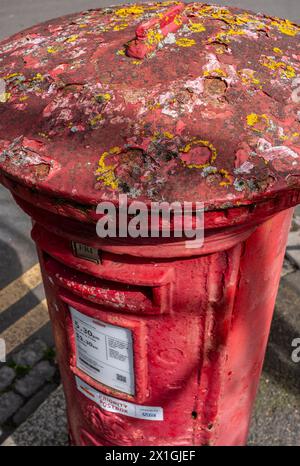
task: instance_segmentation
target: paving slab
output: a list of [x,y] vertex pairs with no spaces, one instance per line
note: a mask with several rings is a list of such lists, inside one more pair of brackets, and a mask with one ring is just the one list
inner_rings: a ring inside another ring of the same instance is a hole
[[6,363],[0,364],[0,444],[9,435],[34,412],[44,400],[48,398],[51,392],[57,388],[60,379],[55,359],[55,352],[52,346],[48,347],[46,343],[38,337],[24,345],[13,354],[9,354]]
[[289,258],[285,257],[284,260],[283,267],[282,265],[281,277],[283,277],[291,273],[296,271],[297,267]]
[[4,366],[0,368],[0,392],[4,391],[5,390],[9,387],[15,378],[16,376],[15,370],[13,368],[6,366]]
[[24,422],[31,414],[35,412],[38,408],[50,395],[57,387],[55,384],[49,384],[46,385],[24,404],[16,413],[13,418],[13,422],[15,426],[18,426]]
[[65,402],[62,388],[61,386],[49,396],[49,397],[37,410],[33,415],[29,418],[9,437],[5,441],[1,446],[64,446],[68,445],[68,439],[65,409]]
[[40,339],[36,339],[36,340],[25,346],[21,348],[22,349],[12,356],[12,359],[15,364],[21,366],[27,366],[32,367],[44,357],[44,354],[47,349],[47,345],[44,341]]
[[23,398],[19,395],[13,392],[14,391],[10,391],[5,393],[0,396],[0,424],[2,424],[6,422],[19,408],[23,403]]
[[300,410],[299,397],[295,394],[291,394],[280,384],[263,374],[261,381],[255,409],[252,419],[251,432],[249,438],[248,445],[265,446],[300,446]]
[[54,376],[55,372],[55,367],[51,365],[48,361],[41,361],[27,374],[16,382],[14,387],[16,391],[24,397],[29,397],[42,387],[46,381],[50,381],[53,376]]
[[300,337],[300,271],[286,275],[281,281],[265,360],[263,373],[253,415],[249,445],[279,445],[300,446],[300,363],[293,362],[292,357],[293,348],[292,343],[294,339]]
[[[286,256],[296,265],[299,270],[300,268],[300,224],[299,226],[299,230],[297,231],[291,231],[288,238],[288,242],[286,250]],[[296,217],[297,219],[300,217]]]

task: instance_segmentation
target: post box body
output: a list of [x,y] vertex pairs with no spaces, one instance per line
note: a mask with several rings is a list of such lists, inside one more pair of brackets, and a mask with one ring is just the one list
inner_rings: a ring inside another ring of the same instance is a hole
[[[199,445],[245,445],[269,333],[293,208],[289,208],[262,220],[268,209],[264,206],[258,225],[254,222],[234,228],[213,231],[200,250],[191,250],[187,258],[184,244],[170,243],[166,250],[159,240],[147,245],[113,244],[97,238],[94,231],[96,225],[90,225],[90,235],[87,235],[86,225],[76,221],[70,226],[69,219],[52,214],[17,196],[24,188],[16,188],[15,200],[34,220],[32,236],[37,245],[66,399],[71,443],[75,445]],[[72,309],[78,311],[83,320],[87,317],[101,323],[129,330],[132,336],[134,394],[129,395],[109,385],[109,379],[100,382],[91,377],[89,370],[78,368],[76,334],[72,319]],[[84,244],[98,250],[101,256],[101,265],[74,255],[74,242]],[[155,407],[155,418],[144,417],[149,407]],[[146,409],[140,416],[135,407]]]
[[[156,279],[158,268],[165,270],[170,281],[160,287],[169,287],[168,295],[162,295],[158,310],[151,309],[151,304],[132,310],[126,309],[126,300],[131,286],[125,291],[120,304],[110,306],[104,301],[98,306],[94,297],[87,298],[88,291],[83,290],[88,273],[74,279],[75,265],[66,260],[67,270],[45,258],[43,245],[36,226],[36,240],[38,244],[63,383],[67,402],[71,441],[76,445],[175,445],[246,445],[251,414],[261,371],[275,302],[292,210],[290,210],[277,215],[256,229],[247,240],[232,247],[212,254],[184,260],[176,259],[161,263],[156,260],[146,264],[132,263],[129,247],[127,260],[121,260],[121,267],[131,267],[137,282],[145,283],[148,275],[154,277],[147,289],[157,286]],[[76,368],[74,334],[70,316],[70,306],[84,314],[107,323],[131,329],[133,339],[135,395],[131,397],[95,381]],[[118,400],[126,400],[138,405],[159,407],[164,420],[138,419],[109,411],[110,406],[101,407],[78,389],[76,377],[97,391]],[[112,287],[125,277],[117,273],[111,283]],[[112,259],[117,269],[121,259],[115,255]],[[63,253],[58,240],[57,247],[61,263]],[[103,283],[100,277],[96,282],[100,289]],[[55,258],[55,251],[51,249],[51,256]],[[101,278],[101,267],[98,273]]]
[[[291,22],[239,10],[193,3],[164,2],[87,11],[44,23],[0,43],[0,57],[6,91],[0,95],[0,182],[11,191],[17,203],[33,220],[32,236],[37,245],[65,394],[71,443],[75,445],[245,445],[272,317],[293,207],[300,203],[300,122],[293,79],[300,75],[299,27]],[[184,238],[149,238],[99,238],[96,233],[97,203],[110,201],[118,208],[121,194],[150,208],[153,202],[204,203],[204,245],[188,249]]]

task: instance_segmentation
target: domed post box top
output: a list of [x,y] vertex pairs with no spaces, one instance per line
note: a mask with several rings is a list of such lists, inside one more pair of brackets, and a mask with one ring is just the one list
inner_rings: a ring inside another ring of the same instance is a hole
[[127,194],[129,200],[154,201],[203,201],[207,212],[256,204],[268,200],[287,199],[281,209],[299,201],[300,175],[300,40],[300,27],[288,21],[233,8],[227,8],[196,3],[167,2],[135,4],[82,12],[46,22],[26,30],[0,42],[0,77],[2,86],[0,108],[0,168],[3,178],[17,180],[18,184],[53,198],[63,199],[93,207],[101,200],[118,201],[119,194]]

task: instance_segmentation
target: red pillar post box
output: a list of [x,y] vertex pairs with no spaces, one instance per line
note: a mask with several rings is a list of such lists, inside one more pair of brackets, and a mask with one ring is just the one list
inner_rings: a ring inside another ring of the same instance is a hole
[[[287,21],[230,8],[166,2],[93,10],[53,20],[20,33],[0,43],[1,79],[5,87],[0,104],[0,173],[2,184],[7,187],[23,210],[33,218],[32,236],[37,245],[67,405],[71,444],[80,445],[245,445],[250,417],[262,367],[292,212],[300,199],[300,132],[297,78],[300,74],[299,27]],[[96,231],[98,203],[111,202],[120,218],[119,195],[127,196],[129,206],[137,200],[150,209],[153,202],[204,203],[204,241],[201,247],[187,247],[186,237],[176,237],[171,217],[171,237],[99,237]]]

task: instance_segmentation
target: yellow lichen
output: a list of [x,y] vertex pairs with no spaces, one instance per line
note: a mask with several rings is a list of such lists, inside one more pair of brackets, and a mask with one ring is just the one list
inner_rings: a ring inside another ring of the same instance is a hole
[[230,40],[226,35],[226,33],[225,32],[221,32],[215,35],[216,36],[211,37],[208,39],[208,43],[214,43],[216,42],[221,44],[225,44],[225,45],[229,44]]
[[168,139],[173,139],[174,137],[175,136],[171,133],[167,131],[166,130],[163,134],[165,138],[166,137]]
[[16,77],[22,76],[22,74],[20,73],[12,73],[8,75],[3,78],[4,80],[8,80],[12,79]]
[[116,55],[125,56],[125,50],[123,49],[119,49],[116,53],[118,54]]
[[147,4],[146,8],[150,10],[152,9],[157,10],[157,5],[162,6],[177,5],[181,3],[180,1],[166,0],[165,1],[158,3],[157,2],[155,6],[151,6],[151,4],[148,6]]
[[231,29],[227,31],[226,34],[227,35],[233,36],[238,35],[244,35],[245,33],[245,31],[241,29]]
[[209,42],[218,42],[222,43],[227,44],[230,42],[230,37],[244,35],[245,33],[246,32],[242,29],[236,29],[232,28],[226,31],[220,32],[213,37],[212,36],[209,40]]
[[109,151],[109,153],[113,155],[115,154],[119,154],[121,151],[121,149],[117,146],[112,147]]
[[196,32],[198,33],[203,32],[207,29],[206,28],[203,24],[199,23],[194,23],[190,22],[189,24],[189,28],[192,32]]
[[208,6],[201,9],[200,11],[202,16],[211,17],[223,21],[229,25],[236,26],[242,26],[251,23],[258,24],[260,28],[263,23],[253,16],[249,14],[245,13],[239,14],[235,14],[231,12],[226,8],[220,8],[216,9],[216,8],[212,6]]
[[181,26],[183,24],[182,17],[179,15],[177,15],[174,19],[173,21],[175,25],[176,24],[177,26]]
[[176,44],[181,47],[190,47],[196,44],[195,40],[187,38],[179,38],[176,40]]
[[21,96],[19,99],[19,101],[23,102],[24,101],[28,100],[29,97],[27,96]]
[[248,126],[252,127],[253,130],[259,132],[260,132],[263,130],[259,128],[258,125],[262,125],[264,130],[268,128],[270,123],[269,117],[265,114],[261,114],[261,115],[254,113],[250,113],[252,114],[247,115],[247,122]]
[[44,77],[41,73],[37,73],[32,79],[32,81],[40,81],[40,82],[44,81],[45,78]]
[[73,35],[71,36],[68,38],[67,38],[66,42],[68,43],[72,43],[76,41],[77,40],[79,36],[77,35]]
[[227,73],[223,70],[221,68],[217,68],[219,69],[216,69],[208,71],[209,70],[204,71],[204,76],[207,77],[215,77],[213,76],[222,77],[227,77]]
[[226,51],[225,47],[223,46],[225,45],[220,43],[219,45],[214,44],[215,46],[215,52],[218,54],[224,54]]
[[247,85],[251,84],[258,85],[260,84],[260,80],[256,77],[255,76],[256,71],[249,69],[245,69],[238,71],[238,75],[241,77],[242,83]]
[[48,46],[47,51],[49,54],[54,54],[60,51],[60,48],[56,47],[49,47]]
[[273,50],[274,52],[280,55],[284,54],[283,53],[283,52],[280,48],[276,47],[274,47]]
[[247,115],[247,124],[250,126],[254,126],[259,120],[259,115],[258,115],[254,113]]
[[274,26],[282,33],[289,36],[295,36],[300,33],[300,27],[294,24],[288,20],[277,19],[271,23]]
[[271,57],[267,56],[262,56],[261,64],[269,69],[273,71],[279,71],[281,77],[289,79],[293,79],[297,75],[295,70],[292,66],[287,64],[284,62],[278,62]]
[[198,10],[198,14],[203,15],[205,15],[207,13],[211,13],[213,11],[213,7],[208,5],[205,5],[205,4],[201,6],[200,7]]
[[114,171],[116,167],[116,165],[106,165],[105,160],[109,155],[116,155],[121,153],[121,149],[118,147],[114,147],[109,150],[109,152],[104,152],[101,156],[98,163],[98,169],[96,170],[97,178],[98,181],[102,181],[104,185],[109,187],[113,189],[117,189],[118,187],[118,180],[115,175]]
[[110,101],[111,99],[111,95],[108,93],[100,93],[95,96],[96,100],[102,102],[106,101]]
[[285,70],[280,71],[282,75],[289,79],[293,79],[297,75],[295,69],[291,66],[287,65]]
[[228,171],[224,169],[221,169],[217,172],[220,173],[226,181],[223,181],[218,184],[223,187],[233,184],[232,183],[232,181],[230,175]]
[[287,135],[283,134],[282,133],[279,137],[280,140],[285,141],[293,141],[294,139],[298,139],[300,135],[300,133],[298,132],[292,132],[294,133]]
[[228,24],[233,25],[240,24],[244,24],[244,21],[239,20],[239,18],[231,13],[228,9],[224,8],[220,9],[211,14],[211,16],[212,18],[222,20]]
[[[257,30],[265,29],[265,25],[262,20],[258,20],[257,17],[247,13],[235,14],[226,8],[220,8],[220,7],[204,5],[196,10],[192,7],[193,14],[199,17],[211,18],[222,21],[234,28],[230,31],[230,35],[236,26],[245,26],[249,24],[253,25]],[[223,34],[226,36],[226,33]]]
[[38,135],[47,139],[48,140],[50,140],[51,139],[47,133],[43,132],[38,132]]
[[281,135],[279,138],[280,140],[285,141],[289,140],[289,137],[285,135]]
[[[213,144],[206,140],[200,140],[195,138],[189,143],[187,145],[180,149],[180,152],[184,153],[188,153],[192,148],[193,146],[198,145],[205,147],[207,147],[211,152],[210,163],[213,163],[216,159],[218,154],[216,149],[213,145]],[[185,162],[182,163],[189,168],[203,169],[204,168],[210,164],[188,164]]]
[[89,120],[89,123],[92,127],[97,125],[97,123],[103,119],[103,116],[100,114],[97,115],[93,118]]
[[123,30],[128,27],[128,23],[122,23],[115,25],[113,28],[114,31],[119,31]]
[[157,103],[151,104],[148,105],[148,108],[150,111],[155,110],[162,107],[161,106],[161,105],[158,101]]
[[119,9],[115,11],[115,15],[119,17],[127,17],[131,15],[138,16],[142,15],[144,11],[144,8],[141,6],[136,5],[132,5],[132,6],[124,8]]
[[11,97],[11,93],[5,92],[1,94],[0,95],[0,103],[5,103],[9,101]]
[[158,44],[163,38],[163,37],[162,33],[158,30],[152,30],[154,29],[150,30],[149,30],[147,34],[147,41],[149,45],[151,45]]

